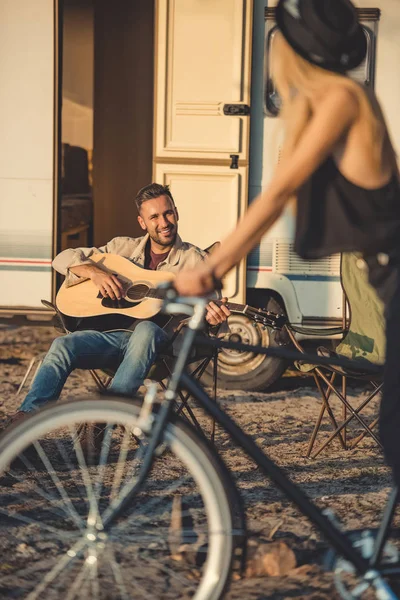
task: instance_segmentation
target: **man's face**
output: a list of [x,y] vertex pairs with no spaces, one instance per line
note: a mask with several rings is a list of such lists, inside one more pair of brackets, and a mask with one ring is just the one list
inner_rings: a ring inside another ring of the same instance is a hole
[[161,246],[169,247],[173,245],[175,241],[177,233],[177,223],[179,218],[177,210],[170,198],[165,195],[158,197],[158,198],[147,200],[142,204],[138,220],[142,229],[148,232],[151,239]]

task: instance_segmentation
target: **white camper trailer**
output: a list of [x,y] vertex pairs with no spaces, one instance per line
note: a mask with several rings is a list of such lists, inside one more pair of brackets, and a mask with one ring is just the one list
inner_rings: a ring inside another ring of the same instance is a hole
[[[205,248],[232,229],[250,201],[267,184],[279,157],[282,128],[279,117],[279,101],[270,79],[268,58],[274,50],[274,0],[141,0],[110,3],[105,0],[0,0],[1,15],[0,26],[0,97],[2,144],[0,152],[0,317],[9,318],[19,314],[35,320],[51,316],[41,304],[41,298],[54,300],[59,282],[51,268],[51,260],[61,248],[103,244],[116,235],[139,235],[132,197],[137,189],[152,180],[170,184],[180,212],[180,232],[183,238]],[[342,301],[338,255],[318,261],[302,261],[292,252],[293,216],[288,210],[247,259],[226,278],[225,292],[238,301],[287,313],[291,322],[311,327],[333,325],[342,318]],[[400,57],[398,0],[356,0],[368,42],[368,58],[353,76],[376,88],[391,127],[395,145],[400,146],[400,78],[396,72]],[[286,365],[275,359],[223,351],[220,356],[220,382],[228,387],[264,388],[280,375]],[[250,323],[242,314],[230,317],[232,336],[247,343],[275,344],[274,334]]]

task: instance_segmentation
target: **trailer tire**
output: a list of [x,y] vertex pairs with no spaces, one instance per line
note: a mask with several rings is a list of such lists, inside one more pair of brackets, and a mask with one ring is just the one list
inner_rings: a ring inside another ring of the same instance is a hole
[[[274,383],[284,372],[288,365],[287,361],[262,355],[256,355],[252,353],[243,353],[224,349],[219,352],[218,365],[218,387],[222,389],[240,389],[248,391],[261,391],[266,389]],[[260,344],[266,347],[279,347],[282,343],[282,332],[276,331],[269,328],[264,329],[244,315],[238,314],[232,314],[228,321],[231,331],[224,339],[236,341],[254,345]],[[266,304],[266,309],[276,313],[283,313],[284,309],[276,298],[269,298]],[[213,386],[213,363],[209,364],[202,378],[203,385]]]

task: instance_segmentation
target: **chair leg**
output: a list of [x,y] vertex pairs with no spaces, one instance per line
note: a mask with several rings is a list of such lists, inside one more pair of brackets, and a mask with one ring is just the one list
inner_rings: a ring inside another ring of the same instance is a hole
[[23,389],[36,363],[37,363],[36,369],[32,378],[31,384],[32,384],[42,364],[45,354],[43,353],[34,357],[30,362],[24,376],[22,381],[16,393],[16,396],[19,396]]
[[[332,387],[329,387],[326,392],[322,387],[319,377],[320,374],[319,369],[315,369],[313,375],[318,389],[322,397],[323,403],[316,423],[313,430],[307,450],[306,457],[309,458],[315,443],[316,437],[319,431],[324,414],[326,410],[333,426],[336,431],[338,429],[338,425],[332,410],[329,404],[329,400],[332,390],[336,375],[335,373],[332,373],[330,380]],[[339,438],[342,448],[346,449],[344,441],[340,433]]]
[[[178,390],[178,394],[181,401],[180,405],[176,406],[175,413],[177,416],[181,415],[195,426],[198,430],[198,431],[204,435],[204,430],[197,419],[192,409],[189,404],[191,394],[187,392],[186,393],[181,390]],[[198,380],[201,378],[211,360],[216,356],[216,352],[213,356],[203,358],[191,374],[194,377]],[[214,396],[215,402],[217,395],[217,378],[216,374],[217,366],[217,358],[214,364],[214,383],[213,381]],[[215,433],[215,422],[213,418],[212,420],[211,441],[214,441]],[[171,375],[171,370],[165,360],[163,360],[164,366],[170,377]],[[167,389],[163,382],[158,381],[164,390]]]
[[95,370],[89,370],[89,372],[96,384],[99,389],[103,392],[107,390],[112,379],[111,377],[106,378],[104,382]]
[[[368,426],[356,411],[342,394],[332,386],[327,378],[321,373],[322,378],[328,386],[332,388],[333,393],[344,403],[349,411],[352,415],[352,416],[356,418],[362,427],[367,430],[369,429]],[[379,441],[371,431],[372,438],[379,444]],[[377,393],[375,389],[374,395]]]
[[[218,348],[211,357],[206,357],[203,361],[195,370],[192,375],[196,376],[199,381],[212,359],[213,361],[213,390],[214,400],[216,403],[217,393],[217,380],[218,358]],[[211,434],[210,439],[212,443],[214,443],[215,435],[215,425],[216,427],[215,419],[211,417]],[[187,395],[186,404],[191,396]]]
[[[213,362],[213,398],[215,403],[217,403],[217,387],[218,365],[218,349],[216,349],[214,353],[212,358]],[[212,416],[212,421],[211,442],[214,444],[215,437],[216,423],[215,419]]]
[[[181,400],[181,406],[178,407],[176,414],[183,414],[183,410],[186,410],[188,413],[192,422],[199,431],[204,435],[204,431],[194,414],[189,404],[191,394],[189,393],[184,394],[182,391],[178,391],[179,396]],[[194,370],[192,373],[192,377],[194,377],[199,380],[202,376],[208,365],[213,357],[205,357],[200,363]],[[211,440],[214,441],[215,431],[215,423],[212,419],[212,425]],[[214,388],[215,399],[216,397],[216,379],[213,380],[215,381]]]
[[[190,397],[190,393],[185,396],[182,391],[178,390],[178,394],[181,400],[181,405],[177,407],[176,411],[175,411],[178,416],[180,415],[184,417],[187,421],[192,423],[201,433],[202,429],[191,408],[188,404],[188,401]],[[170,370],[166,361],[163,361],[165,367],[170,376],[172,371]],[[161,380],[159,382],[164,391],[168,388]],[[198,371],[199,367],[197,367],[194,372],[195,373]],[[185,409],[188,414],[188,416],[184,413]]]
[[181,407],[178,408],[177,414],[183,413],[183,409],[187,411],[194,426],[198,429],[200,433],[203,433],[203,429],[194,414],[191,408],[188,403],[190,397],[189,393],[185,396],[182,391],[178,391],[179,396],[181,400]]
[[[186,415],[184,411],[185,407],[182,402],[179,406],[175,401],[174,404],[174,410],[176,415],[178,416],[182,416],[188,423],[192,423],[190,416],[190,414]],[[158,383],[164,392],[167,390],[167,387],[163,381],[158,381]]]
[[[354,417],[358,420],[365,431],[365,435],[370,435],[380,448],[382,446],[379,440],[375,435],[372,430],[358,414],[379,392],[381,388],[381,385],[375,389],[371,395],[362,402],[359,406],[354,409],[344,397],[335,389],[332,390],[339,399],[346,404],[346,406],[351,414],[331,435],[312,456],[313,459],[343,430]],[[328,384],[327,380],[325,380]]]
[[[346,377],[342,374],[342,394],[344,398],[347,398],[347,381]],[[345,426],[342,431],[343,438],[345,449],[347,449],[347,427]],[[345,404],[343,404],[342,407],[342,422],[345,422],[347,418],[347,408]]]
[[[367,431],[363,431],[355,438],[349,443],[349,447],[350,449],[354,449],[364,438],[368,433]],[[379,418],[375,418],[371,425],[369,426],[371,430],[378,424]]]
[[[377,385],[373,384],[375,389],[371,395],[366,398],[357,408],[356,406],[355,412],[359,412],[380,392],[384,384]],[[352,449],[357,446],[360,441],[367,435],[369,434],[369,430],[365,430],[361,433],[349,443],[349,448]],[[369,427],[370,430],[374,429],[380,419],[376,417]],[[347,417],[346,423],[343,423],[343,427],[347,425],[354,416]],[[382,448],[380,441],[378,445]]]

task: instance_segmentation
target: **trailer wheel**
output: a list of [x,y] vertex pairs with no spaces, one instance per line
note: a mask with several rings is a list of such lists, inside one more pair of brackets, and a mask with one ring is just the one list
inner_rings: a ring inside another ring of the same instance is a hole
[[[218,365],[218,387],[225,389],[242,389],[248,391],[259,391],[264,390],[274,383],[286,370],[288,363],[283,360],[266,356],[223,349],[219,352]],[[224,339],[254,345],[262,345],[266,347],[277,347],[279,335],[282,343],[282,333],[268,328],[264,329],[244,315],[238,314],[232,314],[228,321],[231,331]],[[267,304],[267,309],[280,314],[285,310],[274,298],[270,298]],[[203,376],[202,380],[205,385],[212,386],[212,379],[213,365],[210,364]]]

